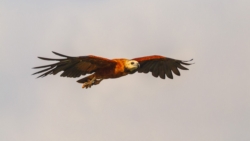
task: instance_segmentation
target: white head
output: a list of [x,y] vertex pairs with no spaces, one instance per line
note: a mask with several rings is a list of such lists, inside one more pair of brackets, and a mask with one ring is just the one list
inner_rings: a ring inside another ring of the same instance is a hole
[[125,64],[125,68],[130,71],[132,72],[133,71],[139,68],[140,66],[139,62],[138,62],[135,60],[126,60]]

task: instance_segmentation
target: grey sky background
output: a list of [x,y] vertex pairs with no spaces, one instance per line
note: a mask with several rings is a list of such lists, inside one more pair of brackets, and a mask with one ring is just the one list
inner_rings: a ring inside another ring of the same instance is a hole
[[[25,0],[21,1],[11,0],[1,0],[0,5],[0,52],[1,68],[0,111],[0,141],[7,141],[107,141],[171,141],[250,141],[250,82],[249,77],[250,67],[249,63],[250,43],[250,0],[244,0],[154,0],[128,0],[124,1],[108,0],[101,1],[79,0],[68,1],[64,0],[49,0],[37,1]],[[97,55],[109,58],[132,58],[156,54],[178,59],[187,60],[194,58],[195,64],[189,67],[190,71],[181,71],[181,77],[175,76],[173,80],[168,79],[164,80],[154,78],[149,74],[136,74],[114,80],[105,80],[101,84],[90,89],[81,89],[81,85],[75,82],[79,79],[62,78],[57,75],[38,79],[30,74],[35,72],[31,67],[52,63],[39,60],[36,56],[51,57],[57,57],[50,51],[56,51],[70,56]]]

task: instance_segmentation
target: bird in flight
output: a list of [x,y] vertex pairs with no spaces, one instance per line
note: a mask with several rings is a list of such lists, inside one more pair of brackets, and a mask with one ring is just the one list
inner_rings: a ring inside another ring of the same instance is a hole
[[60,61],[53,64],[42,66],[34,67],[34,69],[43,69],[33,74],[42,74],[38,77],[44,77],[51,74],[55,75],[59,72],[64,72],[59,76],[66,77],[70,77],[74,78],[89,74],[88,76],[81,79],[76,82],[83,83],[82,88],[89,88],[94,85],[98,85],[103,79],[118,78],[130,74],[134,74],[135,72],[142,73],[147,73],[151,72],[154,77],[159,77],[163,79],[167,76],[168,78],[173,79],[173,75],[172,72],[180,77],[180,73],[178,69],[185,70],[189,70],[182,65],[191,65],[190,61],[193,59],[186,61],[178,60],[162,56],[157,55],[147,56],[131,59],[126,59],[122,58],[118,59],[109,59],[92,55],[83,56],[75,57],[68,56],[55,52],[52,53],[65,58],[59,59],[54,59],[42,57],[37,57],[43,60],[52,61]]

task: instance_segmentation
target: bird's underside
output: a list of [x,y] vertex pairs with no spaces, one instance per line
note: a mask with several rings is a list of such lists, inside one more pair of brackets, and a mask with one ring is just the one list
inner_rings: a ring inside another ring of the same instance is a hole
[[173,79],[172,73],[176,74],[176,75],[180,76],[180,73],[178,69],[189,70],[182,65],[190,65],[189,61],[184,61],[168,58],[163,56],[155,55],[131,59],[108,59],[96,56],[90,55],[86,56],[72,57],[53,52],[53,53],[57,55],[66,58],[60,59],[54,59],[41,57],[37,57],[43,60],[52,61],[60,61],[53,64],[42,66],[34,67],[35,70],[40,68],[44,69],[33,74],[42,74],[38,77],[44,77],[51,74],[55,75],[59,72],[64,72],[59,76],[66,77],[70,77],[74,78],[86,75],[88,76],[76,81],[83,84],[82,88],[89,88],[94,85],[98,85],[102,80],[112,78],[118,78],[129,74],[133,74],[136,72],[142,73],[146,73],[151,72],[154,77],[160,76],[160,78],[165,79],[165,75],[166,76],[171,79]]

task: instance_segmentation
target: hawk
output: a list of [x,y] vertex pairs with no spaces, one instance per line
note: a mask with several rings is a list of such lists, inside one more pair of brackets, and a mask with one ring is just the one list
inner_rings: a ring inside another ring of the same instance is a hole
[[109,59],[92,55],[83,56],[75,57],[68,56],[55,52],[52,53],[65,58],[59,59],[54,59],[42,57],[37,57],[43,60],[52,61],[59,61],[53,64],[35,67],[33,69],[43,69],[39,71],[32,74],[42,74],[38,77],[44,77],[51,74],[55,75],[60,72],[64,72],[59,76],[65,77],[69,77],[74,78],[79,77],[82,75],[89,75],[81,79],[76,82],[83,83],[82,88],[89,88],[94,85],[98,85],[103,79],[118,78],[130,74],[134,74],[135,72],[142,73],[147,73],[151,72],[154,77],[159,77],[163,79],[167,76],[168,78],[173,79],[173,75],[172,72],[180,77],[180,73],[178,69],[185,70],[189,70],[182,65],[192,65],[188,62],[193,60],[186,61],[178,60],[158,55],[154,55],[141,57],[132,59],[126,59],[122,58],[118,59]]

